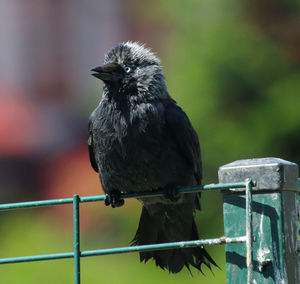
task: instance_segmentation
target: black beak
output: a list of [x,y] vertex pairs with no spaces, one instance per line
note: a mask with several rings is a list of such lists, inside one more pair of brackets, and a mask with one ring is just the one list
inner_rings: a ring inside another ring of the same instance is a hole
[[90,70],[93,72],[92,75],[97,78],[102,80],[103,82],[107,82],[118,81],[123,78],[124,74],[124,71],[121,65],[116,63],[109,63],[107,64],[102,66],[96,67]]

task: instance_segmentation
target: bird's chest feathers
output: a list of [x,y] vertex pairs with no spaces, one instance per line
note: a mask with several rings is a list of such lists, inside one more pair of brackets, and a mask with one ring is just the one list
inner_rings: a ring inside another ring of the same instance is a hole
[[106,114],[102,116],[100,128],[101,129],[99,138],[101,141],[100,146],[102,154],[107,157],[112,155],[116,158],[125,159],[130,159],[137,158],[146,151],[152,151],[158,146],[155,137],[156,137],[162,134],[163,119],[162,114],[164,113],[163,106],[159,103],[143,103],[135,104],[114,102],[107,105],[104,109]]

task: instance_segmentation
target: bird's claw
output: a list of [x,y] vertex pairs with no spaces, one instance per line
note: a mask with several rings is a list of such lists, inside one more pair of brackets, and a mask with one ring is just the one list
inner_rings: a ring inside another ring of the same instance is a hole
[[112,205],[111,206],[112,208],[119,207],[121,207],[124,203],[124,199],[121,199],[121,195],[119,191],[113,191],[105,195],[105,197],[104,202],[106,206]]
[[164,194],[165,198],[169,199],[170,200],[175,202],[179,200],[181,195],[180,194],[178,190],[179,189],[174,186],[168,186],[164,188]]

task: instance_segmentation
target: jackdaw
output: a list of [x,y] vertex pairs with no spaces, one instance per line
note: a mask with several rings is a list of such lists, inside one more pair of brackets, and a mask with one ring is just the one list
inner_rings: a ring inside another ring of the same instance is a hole
[[[88,125],[89,133],[88,143],[90,160],[93,168],[99,175],[103,189],[106,194],[105,204],[117,207],[124,205],[124,200],[120,198],[121,193],[134,193],[163,190],[165,194],[160,197],[139,198],[143,205],[138,228],[132,244],[141,245],[199,239],[194,217],[195,209],[200,210],[200,193],[178,195],[178,187],[201,185],[202,170],[199,141],[197,135],[185,113],[170,96],[167,90],[159,59],[145,46],[135,42],[126,42],[113,47],[105,56],[104,65],[91,70],[92,75],[104,81],[103,94],[100,103],[90,116]],[[140,252],[140,260],[146,262],[153,257],[157,266],[176,274],[185,266],[190,270],[190,265],[201,271],[201,265],[204,264],[211,269],[211,264],[218,266],[201,245],[200,247],[154,251]]]

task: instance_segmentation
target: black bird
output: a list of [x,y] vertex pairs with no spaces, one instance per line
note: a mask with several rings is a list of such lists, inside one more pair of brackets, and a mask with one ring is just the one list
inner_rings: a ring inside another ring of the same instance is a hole
[[[199,141],[197,135],[185,113],[170,96],[167,90],[159,59],[146,46],[133,42],[126,42],[113,47],[105,56],[104,65],[92,69],[92,75],[104,81],[103,94],[100,103],[90,116],[89,123],[89,137],[88,141],[90,160],[93,168],[99,175],[103,189],[106,194],[105,204],[117,207],[124,205],[124,200],[120,198],[121,193],[135,193],[149,191],[163,190],[165,195],[161,197],[139,198],[143,205],[139,226],[132,242],[133,245],[141,245],[199,239],[194,217],[195,209],[200,210],[200,194],[178,194],[178,187],[200,185],[202,177],[202,170]],[[153,257],[157,266],[176,274],[185,266],[190,270],[190,265],[202,271],[200,265],[204,264],[211,269],[211,264],[218,266],[203,247],[190,248],[145,252],[140,252],[140,260],[146,262]]]

